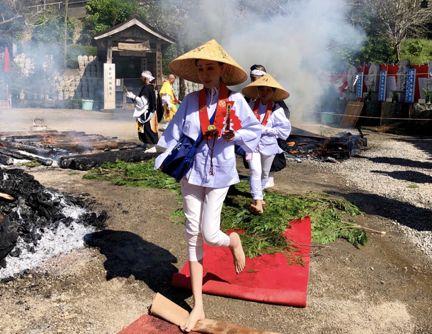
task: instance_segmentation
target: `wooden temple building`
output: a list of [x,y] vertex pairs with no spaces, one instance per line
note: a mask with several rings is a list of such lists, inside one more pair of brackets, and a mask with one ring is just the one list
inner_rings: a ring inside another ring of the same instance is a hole
[[97,48],[97,59],[104,64],[104,109],[114,109],[116,105],[116,101],[123,92],[123,87],[127,87],[127,89],[136,92],[141,84],[139,80],[141,72],[145,70],[150,70],[155,78],[155,84],[158,88],[162,83],[163,79],[162,66],[162,55],[168,46],[175,43],[174,40],[137,19],[133,18],[127,22],[116,26],[101,34],[95,37]]

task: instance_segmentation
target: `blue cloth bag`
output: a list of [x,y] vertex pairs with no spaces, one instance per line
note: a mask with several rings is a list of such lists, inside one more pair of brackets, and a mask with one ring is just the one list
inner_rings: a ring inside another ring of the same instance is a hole
[[[198,137],[195,141],[186,135],[182,134],[176,146],[172,150],[169,155],[165,158],[161,165],[159,169],[166,174],[176,179],[178,183],[188,172],[191,168],[193,164],[197,149],[203,139],[201,130]],[[210,120],[210,124],[213,124],[216,112],[215,112]]]

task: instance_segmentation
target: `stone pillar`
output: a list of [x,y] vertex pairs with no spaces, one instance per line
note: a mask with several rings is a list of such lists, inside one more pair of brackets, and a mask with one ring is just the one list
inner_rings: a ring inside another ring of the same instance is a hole
[[156,71],[155,75],[156,79],[156,84],[159,88],[162,84],[162,77],[163,73],[162,64],[162,58],[161,43],[159,42],[157,42],[156,47],[156,60],[155,58],[156,64]]
[[105,63],[104,66],[104,105],[103,109],[115,109],[116,104],[115,81],[115,64],[109,63]]

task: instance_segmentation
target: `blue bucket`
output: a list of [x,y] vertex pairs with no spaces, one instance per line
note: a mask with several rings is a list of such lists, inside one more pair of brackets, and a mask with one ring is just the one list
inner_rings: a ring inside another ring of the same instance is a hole
[[94,101],[92,100],[83,99],[82,102],[82,109],[85,110],[89,110],[89,111],[93,110],[93,105]]

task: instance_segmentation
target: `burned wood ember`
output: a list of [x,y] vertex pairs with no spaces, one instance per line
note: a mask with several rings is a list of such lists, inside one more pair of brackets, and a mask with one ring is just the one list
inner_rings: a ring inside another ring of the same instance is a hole
[[13,159],[24,160],[33,160],[47,166],[55,165],[60,158],[79,154],[91,154],[99,152],[137,148],[138,144],[129,142],[124,142],[115,137],[105,137],[101,135],[93,134],[87,134],[83,132],[73,131],[66,131],[60,132],[52,130],[48,131],[26,132],[4,132],[0,133],[0,164],[9,165],[15,162]]
[[129,162],[136,162],[150,159],[158,155],[154,153],[147,153],[141,148],[130,148],[132,149],[127,149],[115,151],[109,151],[92,154],[80,155],[69,156],[60,158],[59,167],[80,170],[88,170],[92,168],[101,166],[104,162],[114,162],[118,160]]
[[[67,240],[56,241],[56,233],[62,234],[73,233],[74,229],[90,232],[103,228],[108,215],[103,211],[99,214],[88,211],[86,203],[81,199],[59,193],[44,187],[30,175],[21,170],[15,169],[8,170],[0,169],[0,192],[10,195],[14,200],[0,199],[0,217],[3,217],[0,226],[0,279],[17,273],[24,268],[23,266],[38,263],[31,257],[32,253],[37,253],[45,245],[41,245],[48,234],[51,242],[65,249],[70,249],[61,244],[69,241]],[[47,253],[54,245],[48,245],[41,253]],[[7,267],[10,261],[16,268]],[[51,254],[42,254],[47,258]],[[40,259],[42,255],[40,254],[36,257]],[[24,255],[22,259],[18,258]]]
[[279,144],[284,151],[286,152],[288,157],[325,159],[329,157],[340,160],[347,159],[357,154],[367,146],[367,140],[364,136],[354,135],[348,132],[334,137],[313,136],[301,135],[290,135],[286,142],[283,145]]

